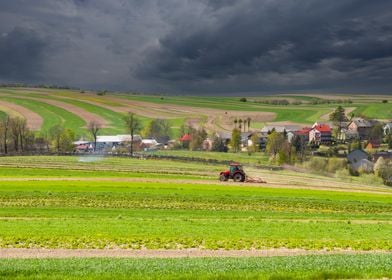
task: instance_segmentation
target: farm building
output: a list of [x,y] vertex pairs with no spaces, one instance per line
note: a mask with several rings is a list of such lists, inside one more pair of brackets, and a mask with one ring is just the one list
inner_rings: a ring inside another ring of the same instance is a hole
[[369,154],[362,150],[356,149],[351,152],[347,155],[347,159],[349,163],[349,166],[353,171],[358,172],[361,170],[367,173],[368,173],[372,172],[374,167],[374,163],[369,160],[370,157]]
[[364,140],[368,139],[372,128],[377,124],[377,121],[372,120],[368,120],[361,118],[353,118],[351,122],[349,124],[347,128],[350,131],[358,133],[358,137],[360,140]]
[[315,123],[312,127],[312,128],[309,132],[309,142],[311,142],[319,144],[330,144],[332,141],[332,131],[330,125],[326,124],[321,124]]
[[373,162],[375,162],[379,159],[377,158],[383,157],[385,159],[391,159],[392,161],[392,151],[380,151],[382,152],[377,152],[373,154],[372,158]]
[[344,142],[348,141],[355,140],[359,139],[359,135],[357,131],[346,129],[348,128],[342,128],[338,136],[338,140],[340,140]]
[[370,140],[367,144],[365,148],[366,150],[370,150],[379,148],[380,146],[380,142],[376,140]]
[[313,129],[310,127],[305,127],[299,130],[295,131],[295,135],[296,135],[302,138],[304,142],[309,142],[309,132]]
[[[129,135],[109,135],[107,136],[97,136],[97,150],[101,150],[110,148],[111,149],[115,149],[119,146],[123,144],[131,142],[133,136]],[[134,135],[133,138],[133,142],[136,143],[140,144],[142,140],[141,136],[139,135]]]
[[383,128],[384,132],[384,135],[392,134],[392,122],[389,122],[388,124],[387,122]]

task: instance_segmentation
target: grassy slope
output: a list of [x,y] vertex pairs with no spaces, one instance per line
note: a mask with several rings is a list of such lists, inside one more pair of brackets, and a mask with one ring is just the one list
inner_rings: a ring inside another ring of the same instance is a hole
[[[273,112],[277,114],[275,121],[288,121],[306,124],[310,124],[320,119],[321,116],[329,112],[339,105],[335,104],[310,105],[310,104],[278,106],[252,102],[252,100],[263,99],[268,99],[272,97],[265,97],[249,98],[249,102],[240,102],[238,98],[234,97],[202,97],[158,96],[115,94],[108,94],[108,96],[114,96],[130,100],[135,100],[155,103],[181,105],[205,108],[212,108],[226,110],[257,111],[264,112]],[[121,114],[112,111],[104,108],[98,105],[122,106],[122,104],[112,101],[106,96],[96,96],[89,94],[83,94],[78,91],[66,90],[32,89],[13,88],[8,89],[0,89],[0,93],[10,94],[21,97],[28,94],[30,97],[47,98],[69,103],[82,108],[92,113],[98,114],[106,119],[111,123],[112,127],[102,130],[102,133],[121,133],[124,131],[121,120]],[[79,134],[86,133],[84,127],[83,121],[76,116],[57,107],[48,105],[43,106],[44,103],[37,103],[38,101],[26,99],[21,101],[8,96],[1,96],[0,98],[26,107],[40,114],[44,119],[44,130],[56,123],[66,122],[68,127],[76,130]],[[381,104],[380,98],[371,99],[365,99],[361,96],[356,97],[352,97],[353,103],[345,106],[350,107],[356,107],[355,114],[363,114],[368,117],[374,118],[387,119],[392,118],[392,112],[389,104]],[[183,117],[172,121],[173,130],[172,137],[178,137],[178,126],[184,122]],[[291,95],[287,98],[302,100],[306,102],[320,97]],[[265,123],[252,123],[252,128],[261,128]],[[149,119],[142,116],[141,119],[145,125]],[[92,101],[99,105],[88,104],[88,101]],[[337,96],[337,100],[343,97]]]
[[10,102],[23,106],[33,111],[38,113],[44,120],[42,130],[47,131],[51,127],[57,124],[63,124],[67,128],[73,129],[77,134],[85,134],[86,130],[81,127],[86,126],[86,122],[79,117],[63,109],[46,103],[33,100],[0,96],[0,100],[4,100]]
[[98,258],[82,259],[46,259],[40,260],[34,259],[0,260],[0,279],[122,279],[239,279],[316,279],[375,278],[392,277],[392,273],[390,269],[392,265],[392,255],[357,255],[341,256],[337,255],[323,256],[274,257],[268,258],[231,258],[171,259],[102,259]]
[[[112,247],[131,248],[183,248],[196,247],[216,249],[220,248],[231,249],[279,247],[317,249],[328,248],[379,249],[392,249],[392,223],[392,196],[386,187],[384,193],[352,192],[348,189],[339,191],[292,189],[288,186],[276,188],[268,185],[261,187],[239,184],[216,184],[214,178],[221,166],[190,163],[150,160],[105,159],[101,162],[75,162],[76,158],[66,157],[2,158],[0,163],[8,167],[0,169],[2,178],[0,193],[0,247],[98,248]],[[57,180],[19,181],[22,176],[44,177],[47,165],[53,168],[48,175]],[[102,172],[101,176],[108,175],[109,180],[97,179],[77,180],[84,172]],[[152,182],[129,180],[123,181],[127,177],[132,178],[136,177],[157,180]],[[183,180],[198,177],[208,181],[187,182]],[[289,177],[291,173],[282,172],[283,177]],[[338,185],[339,180],[328,178]],[[306,180],[297,174],[299,180]],[[165,179],[178,179],[169,182]],[[119,179],[112,178],[120,174]],[[207,182],[214,179],[214,184]]]

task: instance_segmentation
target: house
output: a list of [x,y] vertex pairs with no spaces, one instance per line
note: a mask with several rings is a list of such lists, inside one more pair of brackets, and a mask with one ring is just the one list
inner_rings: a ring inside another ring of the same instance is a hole
[[73,143],[75,147],[75,152],[80,153],[84,153],[89,152],[93,150],[93,143],[92,143],[88,141],[80,140],[73,142]]
[[353,118],[347,128],[349,131],[353,131],[358,133],[358,136],[359,140],[365,140],[369,138],[371,131],[371,130],[373,127],[377,122],[377,121],[362,119],[364,118]]
[[191,138],[190,134],[185,134],[178,140],[181,142],[188,142],[192,139]]
[[356,172],[357,172],[361,170],[368,173],[372,172],[374,167],[374,163],[370,161],[369,160],[370,157],[368,153],[362,150],[357,149],[352,151],[347,155],[347,159],[349,163],[350,169]]
[[366,159],[363,159],[359,161],[351,164],[349,165],[351,169],[352,170],[356,172],[362,171],[366,173],[370,173],[373,172],[374,168],[374,163]]
[[286,136],[288,141],[291,142],[292,138],[295,136],[295,132],[300,129],[300,126],[296,125],[266,125],[268,126],[264,126],[261,131],[261,137],[263,138],[263,142],[266,142],[267,140],[268,135],[273,131],[275,131],[279,133],[284,133]]
[[362,150],[358,149],[356,149],[352,151],[347,155],[347,159],[349,163],[355,163],[363,159],[369,159],[370,157],[370,155],[366,152]]
[[383,157],[385,159],[391,159],[392,161],[392,151],[380,151],[382,152],[377,152],[373,154],[372,159],[373,162],[375,162],[381,157]]
[[370,140],[367,144],[365,148],[366,150],[370,150],[375,149],[380,147],[380,142],[376,140]]
[[305,143],[309,142],[309,132],[313,129],[310,127],[305,127],[299,130],[295,131],[295,135],[299,136]]
[[143,150],[147,151],[148,150],[153,150],[159,148],[160,145],[159,144],[155,139],[142,139],[140,146]]
[[241,134],[241,143],[242,147],[247,147],[249,143],[249,141],[252,135],[252,132],[244,132],[242,133]]
[[384,128],[383,126],[384,134],[385,135],[387,135],[392,134],[392,122],[388,122],[390,123],[385,124]]
[[[98,150],[109,149],[115,150],[118,146],[123,145],[132,141],[132,136],[130,135],[110,135],[106,136],[97,136],[97,145],[96,149]],[[140,144],[142,140],[141,136],[139,135],[134,135],[133,138],[133,143],[136,144]]]
[[231,140],[232,133],[227,131],[221,131],[216,133],[216,137],[217,137],[223,140],[223,141],[225,145],[228,145]]
[[338,136],[338,140],[345,142],[354,140],[358,140],[359,139],[359,135],[357,131],[353,130],[350,130],[346,128],[342,128]]
[[332,130],[329,124],[323,124],[315,123],[312,127],[312,128],[309,132],[309,142],[315,143],[318,144],[330,144],[332,141]]

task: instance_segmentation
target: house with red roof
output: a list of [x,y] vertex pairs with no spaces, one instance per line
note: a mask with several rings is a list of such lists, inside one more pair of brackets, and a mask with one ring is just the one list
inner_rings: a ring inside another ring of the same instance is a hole
[[329,124],[323,124],[315,123],[312,127],[312,128],[309,132],[309,142],[315,143],[318,144],[327,144],[325,145],[331,144],[332,140],[332,130]]
[[303,127],[302,129],[295,131],[295,135],[296,135],[302,138],[304,142],[309,142],[309,132],[313,129],[310,127]]
[[182,142],[188,142],[192,139],[191,138],[190,134],[185,134],[179,139],[181,143]]

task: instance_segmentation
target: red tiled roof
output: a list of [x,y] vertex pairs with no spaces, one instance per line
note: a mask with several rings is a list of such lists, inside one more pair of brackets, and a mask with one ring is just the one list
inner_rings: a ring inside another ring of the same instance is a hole
[[297,135],[308,135],[310,130],[313,129],[309,127],[305,127],[297,131],[296,132]]
[[319,124],[315,126],[314,127],[314,128],[321,132],[331,132],[331,127],[327,124]]
[[190,135],[188,134],[184,134],[180,139],[180,141],[190,141],[191,139]]

